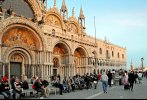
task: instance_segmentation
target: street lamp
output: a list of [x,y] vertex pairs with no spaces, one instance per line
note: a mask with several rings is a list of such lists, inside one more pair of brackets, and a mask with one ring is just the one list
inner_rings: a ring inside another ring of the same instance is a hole
[[142,56],[141,60],[142,64],[142,73],[143,71],[143,62],[144,58]]

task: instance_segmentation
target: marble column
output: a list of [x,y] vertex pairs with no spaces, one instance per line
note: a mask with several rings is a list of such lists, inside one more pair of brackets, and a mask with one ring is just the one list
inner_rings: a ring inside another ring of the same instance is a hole
[[2,64],[3,70],[3,76],[5,76],[5,64]]

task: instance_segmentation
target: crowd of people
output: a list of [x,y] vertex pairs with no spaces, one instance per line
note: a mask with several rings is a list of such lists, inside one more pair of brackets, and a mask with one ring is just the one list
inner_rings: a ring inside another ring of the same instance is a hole
[[122,79],[122,84],[124,85],[124,89],[128,89],[132,91],[133,91],[134,83],[137,84],[137,83],[141,84],[141,81],[143,77],[143,73],[142,72],[138,72],[130,71],[129,74],[127,71],[123,72],[122,77],[121,81]]
[[[112,79],[114,82],[114,73],[110,73],[112,72],[110,71],[106,72],[102,72],[102,74],[97,74],[87,73],[83,75],[76,74],[75,76],[65,76],[62,81],[60,75],[54,76],[51,77],[51,81],[50,83],[46,80],[44,80],[40,77],[32,77],[31,82],[29,83],[26,76],[23,76],[20,81],[19,78],[12,75],[10,80],[10,84],[9,84],[7,76],[2,76],[0,80],[0,94],[4,96],[5,99],[16,99],[16,94],[19,94],[19,99],[20,99],[25,95],[21,92],[24,91],[22,90],[29,89],[29,84],[32,84],[32,88],[37,91],[37,93],[41,92],[41,97],[39,98],[45,98],[49,96],[51,91],[49,85],[53,87],[59,88],[59,94],[62,95],[63,95],[63,91],[64,93],[68,93],[77,89],[82,90],[82,89],[86,89],[88,90],[92,88],[97,89],[98,82],[101,81],[102,83],[102,88],[104,93],[107,93],[108,91],[108,87],[111,87],[112,83]],[[124,89],[130,89],[132,92],[133,90],[134,83],[141,83],[141,82],[143,75],[140,71],[139,73],[133,71],[129,72],[125,71],[121,71],[123,72],[119,73],[120,77],[119,81],[120,83],[120,85],[124,85]],[[145,73],[144,76],[146,75]]]
[[16,93],[20,94],[19,95],[19,99],[23,98],[22,97],[22,93],[21,95],[22,91],[22,87],[25,82],[23,81],[24,82],[20,82],[20,80],[16,77],[15,79],[14,76],[11,76],[10,85],[8,82],[8,78],[9,77],[5,76],[0,78],[3,78],[1,79],[0,90],[0,94],[4,96],[5,99],[13,99],[11,98],[16,99]]

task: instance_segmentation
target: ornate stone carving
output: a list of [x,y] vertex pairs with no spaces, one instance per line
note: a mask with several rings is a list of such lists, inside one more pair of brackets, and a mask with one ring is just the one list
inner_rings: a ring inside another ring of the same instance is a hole
[[78,21],[75,16],[71,16],[71,18],[70,16],[68,20],[71,21],[78,23]]
[[22,62],[23,60],[23,59],[19,54],[15,54],[11,56],[10,61],[15,62]]
[[78,33],[77,28],[73,23],[72,23],[68,25],[67,28],[68,32],[77,33]]
[[61,23],[59,19],[60,18],[55,17],[57,16],[52,15],[48,15],[45,20],[46,24],[52,26],[58,27],[61,28]]
[[55,68],[59,67],[59,62],[58,58],[54,58],[53,60],[54,66]]

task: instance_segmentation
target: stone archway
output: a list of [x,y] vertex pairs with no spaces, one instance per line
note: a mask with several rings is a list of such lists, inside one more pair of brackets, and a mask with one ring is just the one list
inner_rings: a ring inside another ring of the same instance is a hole
[[[9,78],[11,74],[15,73],[14,71],[12,72],[10,71],[13,70],[15,68],[14,66],[20,66],[16,68],[18,68],[19,72],[21,72],[15,75],[18,75],[20,79],[20,73],[30,78],[33,76],[38,75],[36,76],[41,76],[42,71],[40,71],[41,69],[41,62],[40,65],[37,63],[36,65],[36,62],[39,62],[40,59],[34,57],[39,56],[40,50],[42,50],[44,46],[42,40],[38,34],[35,30],[30,27],[26,25],[20,24],[10,24],[12,25],[8,25],[4,30],[1,35],[1,39],[2,47],[1,45],[2,55],[2,60],[4,64],[8,70],[8,72],[6,72],[9,76]],[[11,59],[13,58],[17,58],[21,59],[21,61],[17,60],[15,61]],[[11,53],[14,53],[14,55],[11,55]],[[11,66],[14,67],[14,68],[11,69]]]
[[69,76],[70,69],[69,62],[69,57],[70,53],[69,48],[66,44],[62,42],[58,42],[54,47],[53,52],[53,65],[54,63],[53,67],[53,71],[57,73],[55,74],[58,75],[58,73],[61,77],[61,78],[65,76]]
[[29,76],[27,72],[30,70],[27,70],[28,68],[27,69],[25,65],[28,64],[29,61],[28,61],[30,57],[27,56],[31,54],[25,54],[27,53],[22,51],[16,50],[12,50],[12,51],[9,55],[8,57],[9,61],[9,67],[8,65],[9,69],[8,67],[9,73],[8,74],[9,76],[13,75],[19,78],[20,79],[21,79],[21,75],[24,75],[28,77]]
[[[94,51],[92,53],[92,59],[93,67],[92,65],[93,70],[97,75],[97,71],[96,70],[98,69],[98,62],[97,53],[98,52]],[[95,71],[94,71],[94,70],[95,70]]]
[[30,52],[24,48],[14,47],[15,48],[11,48],[7,49],[7,50],[4,55],[5,55],[6,61],[5,59],[6,63],[4,63],[4,70],[3,70],[5,74],[6,75],[10,78],[11,75],[17,76],[20,80],[22,74],[23,75],[24,75],[28,77],[29,79],[32,75],[32,71],[31,66],[26,66],[30,64],[31,64],[32,60],[32,56]]
[[86,53],[84,49],[80,47],[79,47],[75,49],[74,54],[74,60],[75,70],[76,74],[85,75],[83,74],[87,73],[86,68]]

